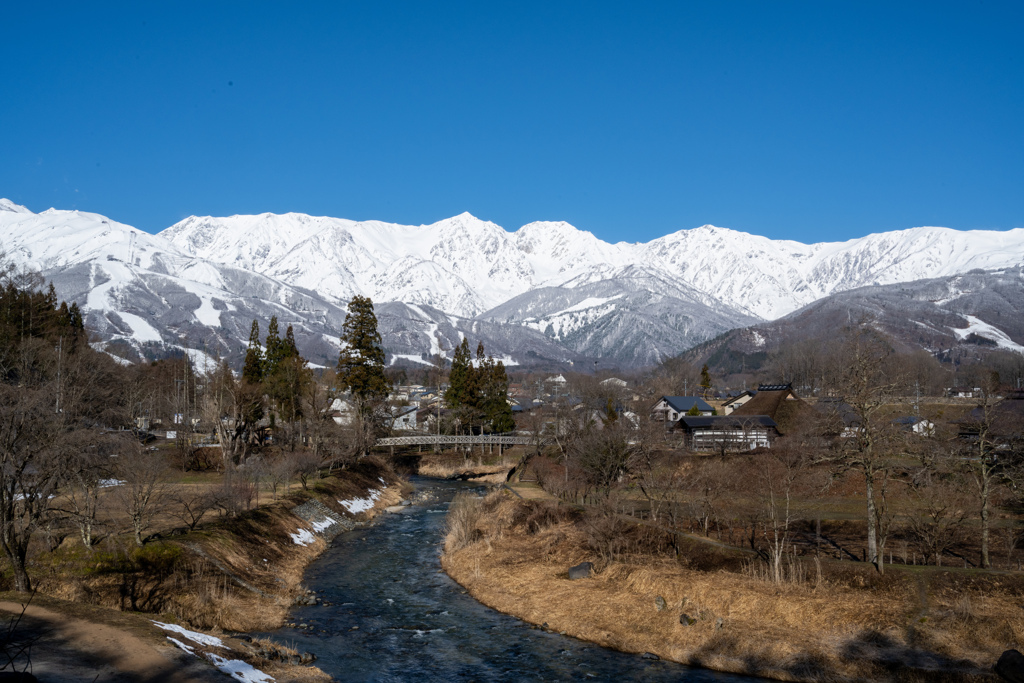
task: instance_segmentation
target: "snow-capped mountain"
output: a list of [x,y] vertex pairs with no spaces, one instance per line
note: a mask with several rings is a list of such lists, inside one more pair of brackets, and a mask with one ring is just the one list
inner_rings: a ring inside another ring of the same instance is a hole
[[777,240],[712,226],[682,230],[646,243],[609,244],[564,222],[533,222],[512,233],[465,213],[430,225],[414,226],[313,217],[300,214],[189,218],[159,234],[190,255],[253,270],[342,300],[358,290],[376,300],[425,304],[463,316],[474,316],[538,287],[573,287],[616,278],[628,267],[641,266],[704,297],[707,305],[727,307],[756,318],[772,320],[830,294],[868,285],[887,284],[965,273],[973,269],[1009,268],[1024,262],[1024,228],[1007,231],[964,231],[927,227],[871,235],[846,242],[808,244]]
[[36,214],[7,200],[0,200],[0,251],[20,266],[36,269],[55,284],[61,297],[79,302],[100,340],[154,355],[163,346],[200,346],[234,357],[245,343],[253,317],[265,324],[271,315],[295,327],[301,349],[313,362],[332,366],[347,301],[355,294],[369,295],[380,309],[381,327],[391,362],[423,362],[436,352],[448,353],[463,335],[484,340],[487,350],[512,362],[555,365],[599,358],[628,365],[650,364],[734,328],[777,318],[830,295],[858,288],[962,274],[975,269],[1006,269],[1024,264],[1024,229],[997,232],[920,228],[872,235],[842,243],[805,244],[776,240],[711,226],[683,230],[646,243],[608,243],[565,222],[535,222],[511,232],[465,213],[430,225],[412,226],[294,214],[188,218],[154,236],[97,214],[52,209]]

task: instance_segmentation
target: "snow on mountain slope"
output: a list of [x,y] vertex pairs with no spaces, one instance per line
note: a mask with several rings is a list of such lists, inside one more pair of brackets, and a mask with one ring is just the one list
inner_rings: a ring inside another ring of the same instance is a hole
[[[130,356],[166,353],[166,348],[182,348],[204,342],[212,349],[231,356],[246,342],[252,318],[268,319],[271,314],[300,325],[299,338],[316,336],[319,328],[336,338],[345,310],[306,292],[250,271],[202,260],[183,252],[162,237],[151,235],[97,214],[52,209],[36,214],[6,200],[0,200],[0,251],[18,266],[39,271],[45,279],[53,282],[61,299],[78,302],[85,312],[89,329]],[[310,352],[330,357],[337,352],[318,344]]]
[[512,232],[466,213],[428,225],[412,226],[295,214],[188,218],[154,236],[96,214],[51,209],[38,214],[7,200],[0,200],[0,249],[18,264],[41,270],[63,297],[78,300],[105,335],[143,349],[148,343],[183,344],[182,339],[215,339],[227,353],[238,353],[252,318],[289,320],[313,343],[312,360],[330,364],[346,303],[354,293],[370,296],[379,305],[395,301],[394,324],[384,342],[390,353],[421,358],[442,349],[458,334],[473,334],[478,323],[497,344],[529,343],[534,357],[559,362],[608,354],[626,364],[651,362],[728,329],[760,320],[774,320],[822,298],[858,288],[963,274],[975,269],[999,270],[1024,265],[1024,230],[963,232],[930,227],[875,234],[841,243],[800,244],[709,226],[676,232],[646,243],[608,243],[565,222],[535,222]]
[[380,301],[400,300],[431,305],[461,316],[473,316],[531,290],[543,286],[575,287],[620,277],[622,270],[638,266],[654,271],[689,297],[700,296],[707,305],[722,305],[761,319],[775,319],[829,294],[872,284],[885,284],[960,273],[977,268],[1005,268],[1024,263],[1024,230],[963,232],[940,228],[922,228],[872,235],[847,242],[807,244],[777,240],[712,226],[680,231],[644,244],[609,244],[565,222],[535,222],[511,232],[465,213],[430,225],[412,226],[304,216],[300,214],[190,218],[160,233],[180,248],[196,256],[253,269],[268,276],[314,289],[340,302],[358,291]]

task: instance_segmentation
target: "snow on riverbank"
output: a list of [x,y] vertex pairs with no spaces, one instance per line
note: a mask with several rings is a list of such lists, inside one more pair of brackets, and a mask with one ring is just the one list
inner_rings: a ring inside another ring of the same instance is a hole
[[367,511],[373,508],[374,504],[381,496],[383,490],[369,489],[367,498],[357,498],[347,501],[339,500],[338,503],[344,507],[350,513],[355,514]]
[[[217,654],[208,652],[203,653],[218,669],[243,683],[274,683],[275,679],[269,675],[255,668],[250,664],[238,659],[228,659]],[[216,647],[230,650],[220,638],[202,633],[188,630],[178,625],[152,621],[155,625],[164,630],[177,633],[194,642],[207,647]],[[187,653],[199,656],[195,651],[194,647],[186,644],[175,638],[167,636],[168,640]]]
[[160,628],[165,630],[178,633],[188,639],[205,646],[210,647],[217,647],[227,649],[222,640],[214,636],[188,630],[178,625],[153,621],[154,624]]
[[307,546],[311,544],[316,540],[314,535],[308,530],[304,528],[300,528],[295,534],[288,534],[296,545]]

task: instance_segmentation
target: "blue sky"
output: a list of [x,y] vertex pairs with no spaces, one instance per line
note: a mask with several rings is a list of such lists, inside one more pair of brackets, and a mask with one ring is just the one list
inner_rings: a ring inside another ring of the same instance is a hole
[[155,233],[190,214],[213,215],[288,211],[419,224],[467,211],[512,229],[533,220],[566,220],[607,240],[639,241],[707,223],[779,238],[821,242],[922,225],[1000,229],[1024,227],[1024,3],[715,2],[607,3],[591,2],[530,2],[120,3],[9,3],[0,54],[0,194],[39,212],[51,206],[95,211]]

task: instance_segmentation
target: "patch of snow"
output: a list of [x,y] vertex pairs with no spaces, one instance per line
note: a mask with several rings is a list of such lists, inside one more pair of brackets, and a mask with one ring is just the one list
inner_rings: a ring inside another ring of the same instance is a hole
[[201,306],[192,313],[199,322],[210,327],[219,327],[221,323],[221,311],[214,308],[211,298],[207,297],[200,297],[201,301]]
[[373,508],[376,501],[381,496],[381,491],[372,489],[368,491],[368,497],[364,498],[358,498],[347,501],[338,500],[339,504],[346,508],[350,513],[355,514],[367,511]]
[[416,363],[433,367],[433,364],[428,361],[423,360],[419,355],[413,354],[393,354],[390,365],[394,365],[397,360],[401,359]]
[[190,654],[194,654],[194,647],[188,645],[170,636],[167,636],[168,641],[169,640],[181,649]]
[[156,626],[167,631],[176,632],[194,642],[210,647],[218,647],[228,649],[219,638],[205,634],[188,630],[178,625],[152,621]]
[[99,487],[102,488],[114,487],[119,486],[125,483],[123,480],[119,480],[115,478],[111,478],[99,481]]
[[312,523],[313,531],[319,533],[320,533],[329,528],[337,523],[333,520],[329,518],[325,518],[324,520],[315,522]]
[[209,374],[214,372],[219,366],[219,361],[213,356],[198,349],[176,346],[188,356],[193,366],[197,372]]
[[956,334],[959,339],[963,339],[973,333],[979,336],[995,342],[999,347],[1020,353],[1024,353],[1024,347],[1012,341],[1006,333],[974,316],[967,315],[962,316],[967,319],[969,324],[967,328],[952,328],[952,331]]
[[295,544],[302,546],[307,546],[313,543],[316,539],[310,531],[301,527],[296,534],[289,534]]
[[621,298],[624,294],[619,294],[611,297],[603,298],[589,297],[578,303],[554,314],[555,316],[577,311],[582,311],[591,308],[602,306],[611,301]]
[[269,675],[255,668],[250,664],[241,660],[230,660],[213,653],[206,653],[206,655],[218,669],[243,683],[272,683],[276,680]]
[[117,315],[131,328],[132,333],[130,336],[137,341],[142,342],[163,342],[163,339],[159,332],[154,327],[141,317],[133,314],[122,311],[116,311]]
[[760,333],[753,329],[751,332],[753,338],[753,342],[756,347],[763,347],[765,343],[765,339]]

